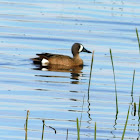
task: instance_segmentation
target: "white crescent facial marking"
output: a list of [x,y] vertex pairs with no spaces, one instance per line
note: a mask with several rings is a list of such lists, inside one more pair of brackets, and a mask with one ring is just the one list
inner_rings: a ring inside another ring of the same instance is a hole
[[43,66],[47,66],[49,63],[49,61],[47,59],[43,58],[41,62]]
[[84,47],[81,43],[80,46],[79,52],[81,52],[83,49]]

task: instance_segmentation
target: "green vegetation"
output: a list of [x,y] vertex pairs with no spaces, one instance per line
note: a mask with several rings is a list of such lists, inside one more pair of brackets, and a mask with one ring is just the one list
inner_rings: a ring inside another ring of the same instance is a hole
[[140,96],[139,98],[139,107],[138,111],[139,121],[140,119]]
[[94,140],[96,140],[96,123],[95,121],[94,133]]
[[134,101],[134,116],[136,116],[136,103]]
[[28,124],[29,114],[29,110],[27,110],[26,120],[25,124],[24,128],[25,126],[25,140],[27,140],[27,136],[28,128]]
[[43,140],[44,136],[45,123],[45,120],[42,120],[43,124],[42,135],[42,139],[40,140]]
[[67,135],[66,140],[68,140],[68,128],[67,131]]
[[[91,80],[92,70],[94,57],[94,50],[92,53],[91,65],[90,70],[90,74],[88,87],[88,97],[89,97],[89,93]],[[89,99],[90,98],[88,98],[88,99]]]
[[130,106],[129,104],[129,107],[126,120],[125,124],[124,129],[121,140],[125,139],[124,138],[125,133],[126,129],[129,116]]
[[80,140],[80,131],[79,122],[78,117],[76,121],[77,123],[77,140]]
[[136,29],[136,33],[138,42],[139,48],[139,54],[140,52],[140,43],[139,36],[137,28]]
[[[24,128],[25,126],[25,140],[27,140],[27,137],[28,127],[29,113],[31,111],[27,110],[26,120],[25,123]],[[45,124],[45,120],[42,120],[43,124],[42,135],[41,140],[45,139],[44,138],[44,134],[45,126],[50,128],[54,130],[54,131],[56,135],[56,129],[50,126],[48,126]]]
[[134,81],[135,75],[135,69],[133,73],[133,74],[132,87],[131,94],[133,94]]
[[110,54],[112,65],[113,72],[114,78],[115,89],[116,101],[116,114],[118,114],[118,102],[117,93],[116,86],[115,73],[114,69],[113,58],[111,48],[110,50]]

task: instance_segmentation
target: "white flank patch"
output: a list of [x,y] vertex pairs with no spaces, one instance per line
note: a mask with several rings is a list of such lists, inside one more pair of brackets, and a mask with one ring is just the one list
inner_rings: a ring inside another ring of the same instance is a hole
[[49,63],[49,61],[47,59],[43,58],[41,62],[43,66],[47,66]]
[[83,49],[84,47],[81,43],[80,46],[79,52],[81,52]]
[[48,71],[48,69],[44,68],[40,69],[43,71]]

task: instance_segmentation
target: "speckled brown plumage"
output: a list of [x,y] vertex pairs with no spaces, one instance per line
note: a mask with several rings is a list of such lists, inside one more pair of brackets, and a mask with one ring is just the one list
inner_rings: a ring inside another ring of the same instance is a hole
[[75,43],[72,47],[71,52],[72,50],[73,58],[69,56],[57,54],[46,53],[38,54],[37,53],[38,57],[36,58],[32,58],[33,62],[36,64],[42,64],[42,60],[44,59],[48,61],[48,65],[58,65],[71,66],[73,67],[83,65],[83,60],[80,58],[79,53],[83,51],[84,52],[91,53],[91,52],[85,49],[82,44],[78,43]]

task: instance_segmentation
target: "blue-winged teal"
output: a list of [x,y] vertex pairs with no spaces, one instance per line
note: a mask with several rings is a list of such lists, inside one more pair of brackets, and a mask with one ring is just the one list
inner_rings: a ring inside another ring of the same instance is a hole
[[80,52],[84,52],[91,53],[91,52],[85,49],[83,45],[79,43],[75,43],[75,45],[74,43],[71,49],[73,56],[73,58],[65,55],[53,54],[49,53],[35,54],[39,56],[40,57],[34,58],[32,59],[35,64],[41,64],[42,66],[55,65],[72,66],[70,67],[81,66],[83,65],[83,61],[80,57],[79,54]]

